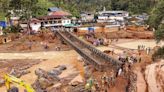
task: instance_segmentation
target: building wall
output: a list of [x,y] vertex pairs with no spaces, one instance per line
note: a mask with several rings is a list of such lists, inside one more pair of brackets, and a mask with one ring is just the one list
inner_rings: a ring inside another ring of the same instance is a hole
[[46,27],[54,27],[63,26],[69,24],[71,24],[71,20],[69,19],[58,19],[56,20],[46,20],[43,22],[43,26]]
[[69,24],[71,24],[71,20],[69,19],[63,19],[62,22],[62,26]]
[[119,20],[123,21],[124,19],[124,17],[122,16],[112,16],[110,17],[109,18],[109,19],[114,20]]
[[[81,27],[77,28],[78,32],[81,33],[88,33],[89,32],[88,28],[90,27]],[[90,28],[94,28],[94,32],[103,32],[102,27],[92,27]]]
[[107,19],[112,20],[119,20],[123,21],[124,19],[124,17],[122,16],[108,16],[110,17],[106,16],[98,16],[98,19],[101,20],[109,20]]
[[92,21],[94,19],[94,15],[92,14],[90,15],[85,15],[81,16],[81,20],[84,21]]
[[105,28],[104,32],[110,32],[119,31],[120,27],[119,25],[111,26],[112,25],[108,26],[105,26]]
[[39,31],[40,27],[41,27],[41,23],[30,23],[30,26],[32,29],[33,30],[36,32]]
[[98,19],[103,20],[109,19],[108,18],[108,16],[98,16]]
[[[103,32],[108,32],[119,31],[120,26],[107,26],[103,27],[91,27],[94,28],[94,32],[98,33]],[[76,30],[78,30],[78,33],[84,33],[82,34],[87,33],[89,32],[88,27],[80,27]]]

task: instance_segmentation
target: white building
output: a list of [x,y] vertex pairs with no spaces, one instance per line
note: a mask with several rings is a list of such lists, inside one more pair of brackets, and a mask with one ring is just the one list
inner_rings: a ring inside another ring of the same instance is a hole
[[30,20],[30,27],[33,32],[36,33],[40,30],[41,26],[41,21],[37,19],[33,18]]
[[45,16],[38,19],[41,21],[41,26],[44,27],[61,27],[66,25],[71,24],[71,19],[61,16],[56,16],[53,15],[49,16]]
[[123,21],[124,21],[124,18],[129,16],[129,13],[125,11],[102,11],[100,12],[99,13],[98,20],[96,21],[101,22],[109,22],[114,20]]
[[71,24],[71,20],[67,18],[65,18],[61,19],[62,22],[62,26],[64,26],[70,24]]
[[85,22],[92,21],[94,20],[94,14],[90,13],[83,13],[79,16],[81,16],[81,20]]

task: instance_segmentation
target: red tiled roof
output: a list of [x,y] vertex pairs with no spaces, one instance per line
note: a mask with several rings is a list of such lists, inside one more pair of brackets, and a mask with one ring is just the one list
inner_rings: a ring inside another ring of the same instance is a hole
[[73,15],[69,13],[64,11],[58,11],[54,12],[50,12],[49,15],[60,16],[71,16]]

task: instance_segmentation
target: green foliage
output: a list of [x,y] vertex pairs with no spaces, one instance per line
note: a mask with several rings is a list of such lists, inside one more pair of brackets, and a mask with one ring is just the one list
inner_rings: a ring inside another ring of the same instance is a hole
[[4,20],[3,21],[5,20],[5,16],[7,13],[8,8],[9,10],[9,0],[0,0],[0,20]]
[[153,10],[151,15],[148,21],[148,24],[152,27],[156,29],[155,36],[155,37],[158,43],[160,40],[164,40],[164,24],[161,22],[164,21],[164,1],[162,0],[160,1],[159,1],[157,5]]
[[152,27],[156,29],[158,29],[158,28],[161,23],[161,22],[164,18],[164,1],[162,0],[160,1],[159,1],[157,5],[155,6],[157,7],[154,7],[151,13],[151,15],[148,21],[148,24]]
[[6,11],[10,8],[9,7],[10,0],[0,0],[0,12],[3,13],[1,12],[6,13],[8,12]]
[[58,7],[65,7],[65,9],[69,10],[70,7],[67,6],[76,6],[77,11],[87,11],[94,12],[99,11],[103,9],[103,7],[106,7],[107,10],[125,10],[135,14],[138,13],[144,13],[142,12],[146,13],[150,12],[152,8],[153,8],[156,3],[156,0],[48,0],[54,3]]
[[152,58],[153,56],[153,59],[164,59],[164,46],[160,48],[153,54]]
[[47,9],[50,7],[55,6],[52,3],[47,0],[0,0],[0,12],[4,12],[2,13],[7,14],[8,12],[8,10],[12,10],[16,15],[16,16],[20,16],[22,20],[23,19],[26,20],[33,16],[34,17],[42,16],[43,15],[47,14]]
[[3,32],[4,34],[13,33],[18,33],[20,31],[21,27],[18,25],[14,25],[16,26],[11,26],[4,29]]
[[20,31],[21,27],[18,25],[16,26],[11,26],[10,29],[10,33],[18,33]]
[[[164,17],[164,1],[163,0],[159,0],[158,5],[157,3],[156,7],[153,8],[151,15],[149,18],[148,23],[151,27],[155,28],[156,30],[154,34],[157,42],[158,44],[162,39],[164,42],[164,23],[163,25]],[[159,59],[163,58],[164,60],[164,46],[160,48],[153,54],[153,59]]]
[[[85,11],[94,12],[99,11],[103,9],[103,7],[106,7],[107,10],[125,10],[130,12],[134,14],[138,13],[142,13],[144,12],[149,13],[151,10],[155,5],[157,1],[158,0],[0,0],[0,11],[6,12],[6,10],[10,9],[15,10],[14,12],[17,12],[18,15],[23,15],[21,16],[25,19],[27,19],[31,16],[36,17],[41,16],[46,14],[47,12],[48,7],[57,6],[55,7],[60,7],[66,10],[67,10],[73,14],[73,16],[79,16],[80,12]],[[17,10],[23,10],[23,13],[18,11],[16,11]]]
[[159,30],[155,31],[155,37],[158,43],[159,42],[162,40],[164,41],[164,24],[161,24],[158,29]]
[[5,21],[5,14],[1,12],[0,13],[0,21]]
[[47,14],[47,11],[49,7],[53,7],[54,5],[50,2],[47,1],[49,0],[38,0],[38,1],[33,8],[32,12],[32,16],[37,17],[42,16]]

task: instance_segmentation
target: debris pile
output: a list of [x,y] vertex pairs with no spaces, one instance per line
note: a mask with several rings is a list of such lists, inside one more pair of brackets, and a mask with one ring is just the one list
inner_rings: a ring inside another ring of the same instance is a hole
[[131,72],[129,75],[128,82],[128,89],[127,87],[128,92],[137,92],[137,75],[135,73]]
[[51,87],[56,84],[60,82],[61,80],[62,79],[58,77],[62,72],[63,71],[67,69],[68,68],[64,65],[60,65],[58,66],[53,69],[49,71],[45,71],[45,70],[38,68],[40,69],[35,70],[35,74],[38,76],[37,80],[33,83],[33,87],[36,91],[37,92],[43,92],[39,90],[41,90],[45,91],[46,90],[50,87]]
[[11,60],[2,60],[0,61],[4,61],[0,63],[1,65],[2,63],[3,67],[0,67],[0,68],[5,69],[1,71],[3,71],[0,75],[0,87],[3,86],[4,86],[5,82],[4,78],[4,74],[6,74],[6,73],[15,77],[19,78],[24,75],[31,73],[30,72],[28,69],[35,65],[39,64],[41,61],[42,60],[13,60],[15,61]]
[[60,50],[70,49],[67,45],[63,45],[60,40],[61,39],[58,39],[56,35],[52,32],[47,30],[48,31],[43,31],[39,33],[31,35],[29,35],[25,34],[20,36],[19,39],[13,41],[8,43],[9,44],[4,44],[0,46],[0,51],[3,52],[23,52],[36,51],[51,50],[55,50],[55,47],[59,47],[62,49]]
[[85,88],[85,84],[83,83],[75,82],[73,83],[67,87],[67,92],[87,92],[87,90]]
[[18,64],[13,67],[12,68],[9,74],[15,76],[15,77],[19,78],[24,75],[30,73],[30,71],[28,69],[34,65],[36,65],[40,62],[32,62],[28,64]]
[[30,71],[26,70],[13,69],[12,69],[10,73],[10,75],[12,75],[18,78],[19,78],[23,75],[30,73]]
[[164,71],[164,60],[162,60],[156,63],[152,64],[151,64],[146,67],[145,74],[145,79],[147,84],[148,90],[148,91],[157,92],[163,92],[164,90],[164,73],[163,75]]
[[153,39],[154,37],[153,32],[144,31],[142,32],[128,31],[116,31],[118,32],[114,32],[106,33],[106,37],[109,39],[113,38],[117,39],[115,38],[124,38],[137,39],[135,38],[142,39]]

